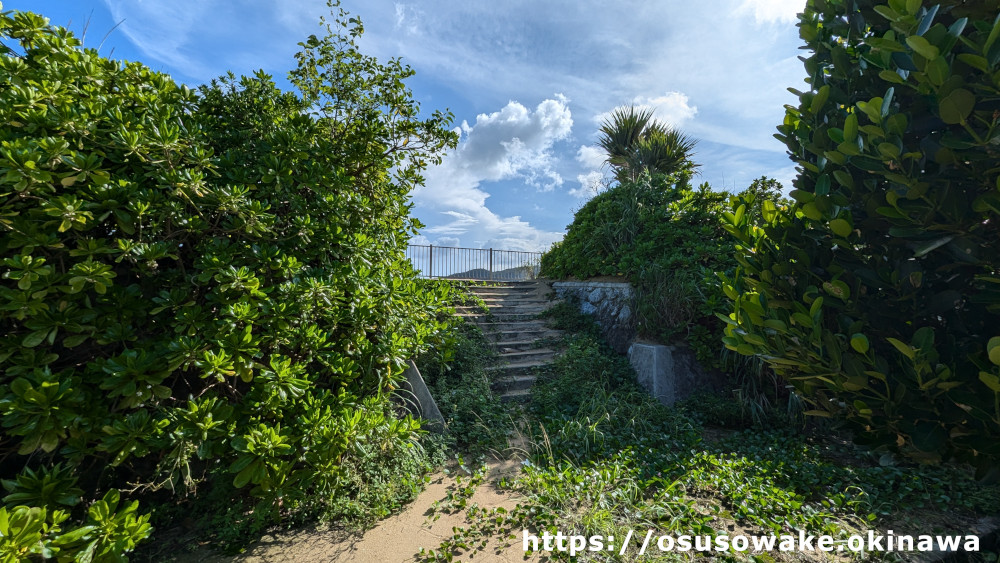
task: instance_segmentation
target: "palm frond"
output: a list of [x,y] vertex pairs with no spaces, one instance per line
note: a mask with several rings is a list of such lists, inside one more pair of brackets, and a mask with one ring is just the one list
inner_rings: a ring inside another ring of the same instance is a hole
[[691,157],[697,141],[678,130],[654,119],[652,109],[632,106],[615,109],[602,124],[599,144],[607,154],[606,162],[615,169],[619,180],[633,178],[645,171],[667,174],[684,171],[691,171],[699,165],[692,162]]

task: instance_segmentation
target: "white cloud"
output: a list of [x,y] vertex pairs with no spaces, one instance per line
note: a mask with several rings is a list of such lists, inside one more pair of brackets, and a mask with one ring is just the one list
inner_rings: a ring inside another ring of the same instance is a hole
[[486,200],[491,196],[481,187],[485,183],[516,179],[546,192],[563,183],[562,177],[555,171],[552,152],[555,143],[568,137],[573,121],[565,97],[557,96],[539,103],[533,111],[513,100],[499,111],[478,115],[473,126],[464,121],[460,128],[461,140],[458,148],[444,158],[442,164],[426,171],[426,184],[413,192],[415,212],[427,226],[422,232],[426,235],[445,235],[466,245],[539,251],[562,237],[562,233],[541,231],[519,216],[501,217],[487,207]]
[[[656,115],[700,141],[695,156],[704,180],[721,187],[740,186],[764,174],[789,168],[784,146],[770,136],[783,117],[783,103],[797,103],[785,88],[803,86],[795,14],[806,0],[700,0],[696,2],[631,2],[628,6],[596,0],[580,0],[572,4],[510,0],[503,2],[448,2],[434,0],[342,0],[343,8],[364,21],[366,33],[360,40],[362,50],[384,61],[399,56],[418,73],[409,84],[427,109],[450,107],[468,123],[460,147],[439,170],[427,173],[429,186],[416,195],[419,217],[434,227],[462,230],[464,234],[436,234],[482,245],[491,240],[530,240],[534,232],[553,234],[569,222],[574,197],[584,197],[602,167],[593,151],[586,155],[579,147],[594,143],[598,127],[590,118],[629,101],[656,108]],[[150,59],[167,66],[175,73],[205,81],[230,69],[244,75],[260,67],[280,78],[294,63],[295,43],[320,30],[317,19],[330,13],[325,0],[247,0],[237,3],[190,0],[103,0],[115,19],[126,19],[121,31]],[[533,109],[508,100],[540,100],[561,91],[574,101],[556,97]],[[585,129],[573,135],[569,110],[585,117]],[[530,186],[503,193],[492,182]],[[441,211],[456,211],[470,217],[471,224]],[[485,231],[487,225],[516,235],[495,235]],[[549,207],[547,214],[531,210],[539,202]]]
[[603,149],[599,146],[591,145],[581,145],[577,151],[576,160],[585,167],[594,169],[599,168],[604,165],[607,155]]
[[533,112],[514,100],[498,112],[478,115],[474,127],[463,121],[461,128],[463,141],[457,152],[456,166],[472,171],[487,182],[520,177],[527,183],[543,190],[550,190],[564,182],[554,168],[554,158],[551,150],[557,141],[565,139],[570,133],[573,122],[566,98],[559,96],[540,103]]
[[607,187],[607,176],[600,171],[592,171],[585,174],[577,175],[577,181],[581,184],[579,188],[570,189],[569,194],[575,197],[583,199],[589,199]]
[[[688,122],[694,118],[698,111],[697,107],[690,105],[688,96],[680,92],[672,91],[660,96],[653,97],[643,96],[637,96],[632,99],[629,105],[642,109],[653,110],[653,117],[671,127],[682,129]],[[603,124],[612,114],[612,110],[595,115],[594,121],[599,124]]]
[[607,154],[601,147],[592,145],[581,145],[577,152],[576,161],[590,171],[577,175],[578,187],[569,190],[569,194],[576,198],[589,199],[607,187],[610,178],[603,172]]
[[793,188],[792,181],[798,176],[798,172],[795,166],[786,167],[771,171],[767,176],[775,179],[781,183],[783,192],[786,197]]
[[760,24],[775,23],[795,23],[797,20],[797,14],[803,10],[805,4],[804,0],[745,0],[738,10],[739,13],[753,12],[756,23]]
[[411,35],[415,35],[419,34],[419,26],[418,22],[423,13],[409,5],[401,3],[394,4],[395,18],[395,29],[398,31],[403,31]]
[[450,247],[456,247],[460,246],[460,239],[456,237],[440,237],[435,239],[433,243],[435,246]]
[[688,96],[677,91],[665,93],[665,95],[652,98],[637,97],[633,101],[635,105],[652,109],[656,118],[675,128],[683,128],[688,121],[694,118],[697,113],[697,107],[690,105]]
[[304,40],[308,34],[319,33],[318,18],[329,11],[320,0],[289,0],[287,4],[267,0],[253,0],[237,3],[194,0],[103,0],[114,22],[122,22],[115,32],[122,32],[147,58],[147,64],[157,62],[168,66],[171,73],[206,82],[231,70],[238,74],[249,74],[262,67],[283,75],[293,63],[293,54],[298,50],[297,43]]

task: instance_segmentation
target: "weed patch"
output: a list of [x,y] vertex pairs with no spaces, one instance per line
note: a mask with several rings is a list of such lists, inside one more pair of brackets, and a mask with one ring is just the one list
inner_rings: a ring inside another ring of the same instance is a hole
[[[565,353],[550,366],[539,371],[526,421],[534,447],[519,476],[501,484],[526,499],[511,510],[482,511],[475,506],[468,511],[468,523],[438,548],[424,553],[424,561],[446,561],[466,551],[479,549],[487,537],[504,537],[518,543],[520,531],[624,537],[628,530],[655,530],[655,534],[772,534],[806,532],[838,537],[883,527],[911,510],[950,515],[954,533],[963,533],[960,523],[997,510],[1000,489],[975,482],[968,467],[896,465],[890,458],[873,456],[830,436],[828,429],[804,429],[777,414],[759,424],[734,401],[695,399],[671,409],[660,404],[638,387],[627,361],[609,350],[585,325],[580,332],[567,337]],[[635,561],[635,553],[580,553],[575,560]],[[722,422],[734,429],[711,441],[701,439],[705,425]],[[549,315],[557,324],[579,322],[557,307]],[[727,559],[746,557],[734,551],[714,555]],[[568,553],[547,554],[554,560],[570,560]]]
[[456,449],[476,455],[504,450],[507,446],[507,438],[513,424],[508,410],[502,406],[498,398],[491,388],[491,380],[486,368],[497,363],[497,355],[481,331],[474,325],[463,323],[455,328],[451,350],[446,358],[436,355],[423,357],[418,362],[418,366],[436,400],[448,427],[448,439]]

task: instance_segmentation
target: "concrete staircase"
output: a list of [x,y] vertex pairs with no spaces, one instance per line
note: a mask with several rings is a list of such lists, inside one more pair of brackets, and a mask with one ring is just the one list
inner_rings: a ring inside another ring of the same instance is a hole
[[468,289],[487,304],[488,311],[484,313],[480,308],[473,306],[457,307],[457,313],[478,325],[486,337],[490,339],[500,356],[500,364],[494,367],[493,390],[499,393],[502,401],[524,401],[530,397],[530,389],[536,379],[532,372],[534,368],[550,363],[558,352],[541,344],[545,340],[559,337],[560,332],[546,327],[543,320],[536,319],[537,315],[556,302],[548,300],[549,287],[546,283],[538,281],[493,282],[486,286],[473,286]]

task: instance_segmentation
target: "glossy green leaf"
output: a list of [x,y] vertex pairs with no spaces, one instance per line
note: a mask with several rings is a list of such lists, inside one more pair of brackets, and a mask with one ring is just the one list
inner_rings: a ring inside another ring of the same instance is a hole
[[847,220],[838,218],[838,219],[831,220],[830,225],[832,231],[837,235],[842,237],[846,237],[850,235],[853,229],[852,229],[851,225]]
[[979,372],[979,380],[985,384],[989,389],[996,393],[1000,393],[1000,376],[991,373],[985,372]]
[[844,138],[845,142],[850,142],[852,143],[856,141],[858,133],[858,119],[856,113],[852,112],[847,115],[844,124]]
[[869,342],[867,338],[864,334],[857,333],[851,336],[850,343],[853,349],[859,353],[863,354],[867,353],[870,347]]
[[893,338],[887,338],[886,340],[891,344],[901,353],[909,359],[913,359],[915,355],[914,351],[909,345],[902,342],[897,339]]
[[953,91],[939,102],[939,110],[942,120],[948,124],[957,124],[964,123],[966,119],[972,112],[976,102],[975,97],[972,93],[965,89],[960,88]]
[[1000,366],[1000,336],[990,338],[986,346],[989,359],[993,364]]
[[829,97],[830,91],[830,86],[822,86],[817,92],[813,98],[810,107],[810,111],[815,114],[819,113]]

